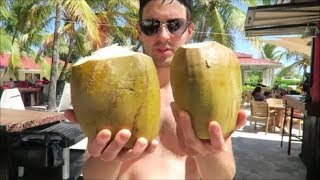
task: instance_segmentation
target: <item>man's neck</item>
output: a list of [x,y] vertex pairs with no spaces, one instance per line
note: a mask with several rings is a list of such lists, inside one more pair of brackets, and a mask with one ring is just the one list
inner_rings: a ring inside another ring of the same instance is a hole
[[157,67],[157,72],[160,85],[160,88],[164,88],[167,87],[170,83],[170,67]]

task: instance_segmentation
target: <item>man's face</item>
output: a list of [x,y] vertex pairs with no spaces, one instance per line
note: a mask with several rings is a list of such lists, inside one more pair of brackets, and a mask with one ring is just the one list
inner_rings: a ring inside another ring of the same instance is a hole
[[139,34],[139,39],[142,43],[144,48],[144,53],[152,57],[154,62],[156,66],[161,67],[165,67],[170,66],[172,58],[175,52],[179,46],[185,44],[191,38],[193,30],[193,23],[189,24],[186,31],[180,35],[175,35],[170,33],[165,25],[161,25],[169,20],[176,19],[182,19],[186,20],[186,7],[181,4],[177,1],[170,3],[168,3],[172,1],[166,1],[162,4],[162,0],[158,0],[154,1],[151,1],[144,7],[142,15],[142,20],[151,19],[160,20],[158,21],[162,22],[158,32],[152,35],[147,35],[141,31],[139,24],[137,27]]

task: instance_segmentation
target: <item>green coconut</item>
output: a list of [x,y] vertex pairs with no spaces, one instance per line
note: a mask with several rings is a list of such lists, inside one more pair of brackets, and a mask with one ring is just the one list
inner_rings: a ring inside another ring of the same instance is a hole
[[208,129],[210,121],[217,121],[221,127],[225,138],[229,137],[231,133],[235,130],[238,113],[240,109],[241,91],[241,71],[238,59],[232,50],[216,42],[205,42],[201,43],[197,43],[184,45],[177,49],[172,61],[170,76],[174,99],[178,107],[186,111],[191,115],[192,125],[198,138],[203,139],[209,139],[209,134]]
[[72,68],[71,83],[71,95],[74,111],[82,129],[90,141],[94,138],[101,129],[109,129],[112,133],[112,140],[117,132],[122,129],[127,129],[131,131],[132,135],[125,147],[132,148],[138,137],[144,137],[149,141],[153,140],[157,135],[159,130],[160,108],[160,90],[156,70],[152,59],[148,56],[142,53],[134,52],[125,47],[114,45],[102,49],[74,64]]

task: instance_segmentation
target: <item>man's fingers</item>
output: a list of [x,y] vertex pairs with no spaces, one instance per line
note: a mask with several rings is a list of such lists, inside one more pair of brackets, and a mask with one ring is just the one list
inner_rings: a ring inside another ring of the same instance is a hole
[[178,107],[175,102],[171,102],[170,104],[173,115],[176,121],[177,121],[179,117],[179,113],[180,111]]
[[64,110],[64,115],[68,121],[69,120],[71,122],[77,122],[74,111],[75,110],[69,109],[65,111]]
[[94,157],[97,157],[101,155],[101,153],[105,147],[106,145],[109,141],[111,137],[111,132],[109,130],[105,129],[99,132],[94,140],[88,144],[88,148],[87,148],[90,155]]
[[215,121],[211,121],[213,122],[210,122],[209,126],[209,130],[211,145],[215,148],[213,149],[220,150],[224,150],[225,142],[224,140],[222,131],[219,124]]
[[159,143],[159,141],[158,140],[155,140],[151,141],[151,142],[147,148],[146,151],[147,153],[151,153],[155,150]]
[[142,137],[138,139],[135,144],[131,152],[132,156],[136,156],[142,154],[147,147],[148,143],[147,139]]
[[179,124],[181,128],[183,135],[185,139],[186,140],[191,142],[185,142],[189,144],[192,144],[198,142],[198,139],[196,135],[192,126],[192,123],[190,117],[188,113],[184,111],[183,110],[180,114],[179,120],[180,124]]
[[131,132],[130,131],[126,129],[121,129],[116,135],[114,139],[106,148],[103,152],[101,156],[102,159],[106,161],[114,160],[124,146],[127,143],[131,136]]
[[184,111],[181,111],[180,114],[179,123],[180,121],[180,126],[183,138],[184,147],[190,147],[185,151],[189,154],[198,154],[196,153],[201,152],[205,151],[205,145],[204,147],[201,141],[196,135],[194,130],[192,126],[192,123],[190,117],[188,113]]
[[148,145],[148,142],[146,138],[141,137],[141,138],[138,139],[135,144],[133,148],[126,152],[122,155],[121,159],[129,159],[137,157],[141,155],[146,149]]
[[152,153],[154,151],[158,144],[158,140],[154,140],[148,144],[148,142],[146,138],[141,137],[141,138],[138,139],[133,148],[134,149],[127,150],[129,151],[124,151],[120,152],[118,156],[118,160],[119,160],[123,161],[132,159],[141,156]]
[[236,127],[236,129],[238,129],[245,125],[246,123],[247,115],[245,111],[240,111],[238,114],[237,122]]

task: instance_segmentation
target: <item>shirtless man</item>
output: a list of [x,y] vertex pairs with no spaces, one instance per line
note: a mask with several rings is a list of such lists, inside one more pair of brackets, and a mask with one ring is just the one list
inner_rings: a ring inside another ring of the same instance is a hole
[[[179,46],[188,42],[192,35],[194,28],[194,24],[190,22],[191,18],[190,8],[191,4],[191,0],[140,0],[140,22],[137,28],[139,35],[139,39],[143,44],[144,52],[152,57],[156,66],[161,89],[161,103],[160,130],[158,138],[154,140],[148,145],[147,141],[144,137],[139,138],[131,150],[124,150],[122,149],[130,137],[130,131],[125,129],[119,131],[116,135],[115,139],[107,146],[106,145],[111,136],[111,132],[107,129],[102,130],[97,134],[96,138],[89,143],[87,148],[90,155],[83,166],[83,172],[85,179],[232,179],[235,174],[235,163],[232,149],[231,136],[225,141],[218,123],[213,121],[209,124],[210,140],[206,142],[200,140],[196,137],[191,125],[190,116],[185,112],[180,110],[175,106],[170,81],[170,64],[174,53]],[[238,116],[237,126],[238,128],[245,123],[245,114],[241,111]],[[73,111],[67,111],[65,115],[71,120],[76,120]],[[161,26],[155,25],[160,21]]]

